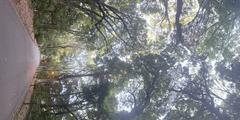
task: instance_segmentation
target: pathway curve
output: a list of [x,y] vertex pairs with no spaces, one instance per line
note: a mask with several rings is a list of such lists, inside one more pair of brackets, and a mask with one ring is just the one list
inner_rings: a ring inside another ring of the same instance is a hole
[[9,120],[12,118],[12,114],[16,111],[17,107],[22,103],[28,87],[30,83],[33,78],[34,74],[39,63],[40,57],[39,50],[35,43],[34,43],[21,22],[19,16],[18,16],[8,0],[0,0],[0,120]]

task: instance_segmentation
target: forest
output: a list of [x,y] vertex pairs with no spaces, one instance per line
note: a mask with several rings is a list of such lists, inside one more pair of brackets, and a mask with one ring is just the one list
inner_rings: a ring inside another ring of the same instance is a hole
[[31,106],[28,114],[27,119],[32,120],[240,120],[240,8],[240,0],[32,0],[34,12],[34,33],[41,51],[41,61],[37,75],[37,80],[34,85],[35,89],[30,103],[24,103]]

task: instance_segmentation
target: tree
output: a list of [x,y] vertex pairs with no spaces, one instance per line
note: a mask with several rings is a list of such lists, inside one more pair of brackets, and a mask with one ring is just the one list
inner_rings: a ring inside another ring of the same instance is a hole
[[[49,42],[43,42],[44,56],[43,64],[53,61],[51,67],[55,69],[60,68],[60,72],[49,81],[44,83],[39,82],[36,86],[47,85],[48,90],[45,92],[47,99],[43,99],[44,104],[37,100],[29,103],[48,110],[43,113],[48,113],[50,117],[62,119],[123,120],[143,120],[147,119],[151,120],[164,119],[197,120],[203,119],[210,120],[231,120],[238,119],[239,89],[239,63],[238,59],[239,55],[232,54],[238,50],[238,34],[239,26],[234,26],[238,21],[237,2],[233,1],[228,2],[225,0],[189,0],[185,1],[179,0],[175,1],[159,0],[148,1],[146,0],[133,0],[129,1],[117,0],[77,0],[71,1],[62,0],[58,1],[50,1],[49,7],[45,3],[37,4],[35,7],[39,6],[43,10],[36,11],[36,15],[47,17],[39,23],[46,23],[50,25],[41,28],[37,22],[36,28],[40,31],[39,36],[42,36],[51,30],[54,35],[68,36],[60,39]],[[79,44],[82,48],[76,53]],[[42,78],[47,77],[43,74],[39,74]],[[52,12],[43,12],[47,9]],[[60,19],[63,15],[67,18]],[[48,71],[51,66],[46,66]],[[69,51],[68,55],[63,53]],[[51,26],[52,22],[55,26]]]

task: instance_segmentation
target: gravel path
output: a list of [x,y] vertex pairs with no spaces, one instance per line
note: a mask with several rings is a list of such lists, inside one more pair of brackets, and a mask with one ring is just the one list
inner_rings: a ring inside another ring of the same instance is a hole
[[1,94],[0,101],[0,120],[11,120],[13,116],[13,112],[14,114],[18,108],[22,103],[32,80],[40,60],[40,55],[39,50],[36,44],[32,40],[32,39],[22,23],[19,17],[13,7],[8,0],[0,0],[0,40],[0,96]]

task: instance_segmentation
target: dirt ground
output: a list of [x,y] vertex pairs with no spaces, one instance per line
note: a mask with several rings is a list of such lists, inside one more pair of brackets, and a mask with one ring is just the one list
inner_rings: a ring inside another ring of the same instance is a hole
[[10,0],[13,4],[16,9],[16,10],[22,21],[22,22],[25,26],[31,36],[34,41],[35,42],[36,42],[34,37],[33,26],[33,10],[31,4],[31,0]]

